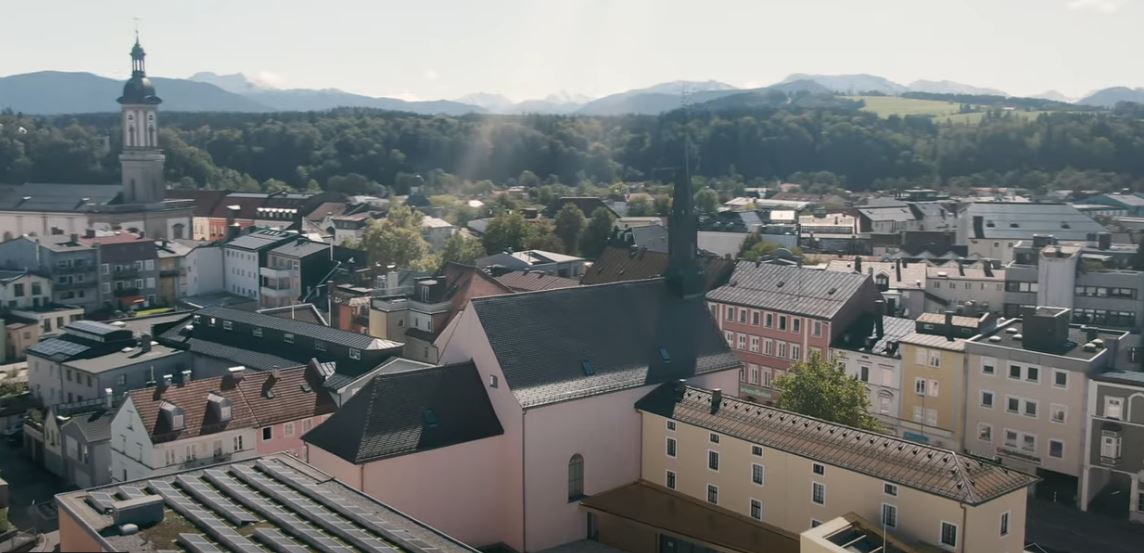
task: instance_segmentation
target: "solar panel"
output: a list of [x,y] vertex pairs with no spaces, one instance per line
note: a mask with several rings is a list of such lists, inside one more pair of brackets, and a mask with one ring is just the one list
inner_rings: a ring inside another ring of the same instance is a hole
[[32,352],[47,356],[51,356],[59,354],[67,356],[77,355],[91,349],[89,346],[63,340],[57,338],[41,342],[29,348]]
[[88,504],[101,513],[106,513],[111,511],[115,500],[113,498],[110,494],[103,492],[93,492],[88,494],[86,499]]
[[117,495],[122,499],[126,500],[145,496],[146,494],[139,487],[123,485],[118,487]]
[[277,529],[263,528],[258,528],[253,535],[256,540],[265,544],[277,553],[308,553],[310,549],[294,542]]
[[224,553],[224,551],[208,540],[203,536],[198,534],[180,533],[176,541],[193,553]]
[[225,498],[214,489],[199,480],[179,475],[174,482],[191,496],[225,518],[232,523],[239,526],[249,523],[257,522],[258,518],[250,514]]

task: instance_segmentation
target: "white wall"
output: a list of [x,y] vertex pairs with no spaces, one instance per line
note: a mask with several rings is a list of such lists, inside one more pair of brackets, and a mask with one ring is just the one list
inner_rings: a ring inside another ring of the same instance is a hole
[[194,249],[187,254],[184,259],[187,271],[186,282],[186,295],[192,296],[224,290],[224,277],[223,248],[219,246],[202,246]]
[[34,234],[41,237],[51,236],[51,229],[54,227],[62,230],[62,235],[67,236],[73,233],[82,234],[90,222],[86,214],[0,211],[0,241],[5,233],[11,233],[12,238],[25,234]]
[[239,295],[257,299],[259,291],[259,257],[258,253],[223,246],[224,291]]

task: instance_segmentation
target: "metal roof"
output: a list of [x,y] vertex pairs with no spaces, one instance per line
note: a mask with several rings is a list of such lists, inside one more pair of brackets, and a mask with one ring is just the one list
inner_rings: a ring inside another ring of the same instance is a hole
[[[1052,235],[1062,240],[1085,240],[1092,233],[1107,232],[1106,228],[1075,208],[1065,204],[994,202],[979,202],[970,204],[958,215],[959,225],[967,225],[969,229],[968,236],[972,238],[989,239],[1029,239],[1035,234]],[[983,217],[979,230],[974,223],[974,217]]]
[[867,284],[874,295],[873,283],[868,275],[775,265],[741,260],[736,266],[729,283],[707,293],[707,300],[828,319],[832,317]]
[[359,333],[347,331],[303,321],[286,319],[270,315],[223,307],[209,307],[196,312],[196,315],[206,318],[213,317],[258,327],[269,328],[298,335],[306,336],[342,346],[363,350],[379,350],[400,348],[402,344]]
[[82,212],[86,206],[101,206],[109,204],[116,200],[122,189],[122,185],[92,184],[25,183],[21,185],[0,190],[0,210],[60,212]]

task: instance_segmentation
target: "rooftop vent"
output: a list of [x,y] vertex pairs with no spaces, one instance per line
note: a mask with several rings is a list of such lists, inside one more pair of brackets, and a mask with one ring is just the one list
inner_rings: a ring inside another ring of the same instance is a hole
[[1009,327],[1005,329],[1005,332],[1009,334],[1016,334],[1020,331],[1017,328],[1013,327]]
[[784,286],[785,282],[786,281],[779,281],[776,285],[777,288],[780,288]]
[[994,335],[989,337],[989,341],[994,343],[1001,342],[1002,338],[999,336]]
[[1015,341],[1020,341],[1023,339],[1023,335],[1019,333],[1017,334],[1013,334],[1011,338]]
[[940,271],[937,273],[938,277],[944,278],[948,277],[948,273],[944,271]]
[[832,295],[837,292],[838,289],[834,287],[831,287],[827,292],[828,295]]
[[1099,349],[1101,349],[1104,347],[1105,343],[1103,339],[1097,338],[1098,339],[1094,339],[1089,343],[1091,343]]
[[1083,351],[1088,352],[1093,352],[1097,351],[1097,348],[1095,344],[1091,342],[1087,342],[1089,343],[1085,343],[1082,347]]

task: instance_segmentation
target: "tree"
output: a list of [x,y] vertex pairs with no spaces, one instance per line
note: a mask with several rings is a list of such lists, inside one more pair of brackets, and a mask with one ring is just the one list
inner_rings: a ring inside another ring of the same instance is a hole
[[817,353],[812,353],[808,361],[795,363],[786,374],[776,379],[775,386],[781,391],[777,404],[779,408],[837,423],[872,431],[878,431],[880,427],[876,419],[868,413],[870,403],[867,390],[864,384],[856,378],[847,375],[841,363],[828,362]]
[[695,193],[694,198],[695,207],[698,212],[705,213],[714,213],[718,211],[719,203],[719,198],[718,194],[715,190],[708,187],[700,189]]
[[557,235],[555,226],[551,221],[543,220],[539,220],[529,224],[529,236],[526,242],[527,249],[534,249],[559,253],[571,253],[574,251],[567,248],[565,242]]
[[564,246],[563,251],[570,253],[574,253],[579,245],[580,237],[583,231],[587,221],[582,211],[574,204],[570,202],[563,206],[554,219],[554,233],[559,239],[563,241]]
[[452,262],[468,265],[472,265],[478,258],[483,257],[486,253],[481,241],[465,236],[462,232],[457,232],[451,236],[445,241],[441,257],[441,264]]
[[422,268],[429,262],[424,259],[429,255],[429,244],[422,236],[420,224],[423,215],[409,206],[397,205],[392,207],[385,219],[371,221],[362,235],[361,247],[367,251],[370,259],[382,266],[393,264],[400,268]]
[[535,188],[541,184],[539,177],[531,171],[526,169],[520,173],[520,175],[517,180],[518,185],[528,188]]
[[613,225],[613,214],[605,208],[599,206],[592,214],[581,236],[580,245],[581,254],[589,258],[595,258],[603,252],[612,233]]
[[655,209],[651,201],[649,201],[646,197],[637,197],[628,202],[628,207],[627,216],[634,217],[652,216],[656,214]]
[[672,198],[666,194],[659,194],[654,197],[654,211],[656,215],[665,216],[670,215],[672,202]]
[[519,212],[506,212],[498,215],[490,221],[482,238],[483,245],[487,253],[492,254],[502,252],[509,249],[516,251],[524,250],[530,234],[528,224]]
[[263,191],[268,194],[279,193],[289,193],[295,191],[286,182],[276,179],[266,179],[261,186]]

